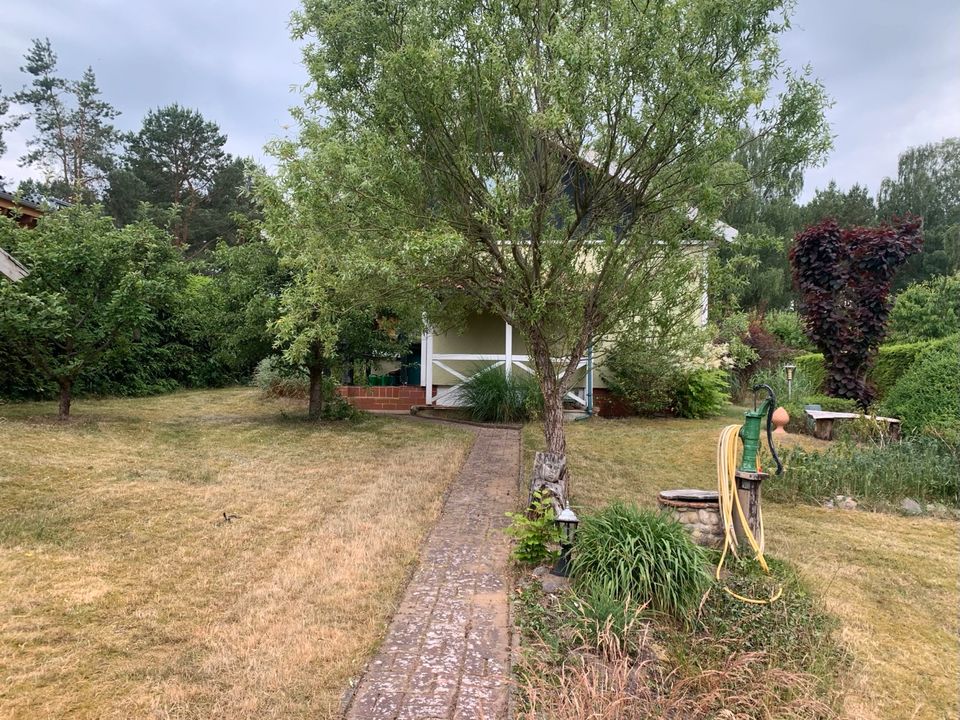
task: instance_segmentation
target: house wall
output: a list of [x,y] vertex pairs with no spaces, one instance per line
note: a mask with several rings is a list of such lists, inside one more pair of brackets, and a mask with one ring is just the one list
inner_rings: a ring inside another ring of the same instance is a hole
[[[490,355],[503,355],[505,351],[505,326],[503,320],[489,313],[478,313],[468,318],[465,328],[433,336],[433,355],[453,354]],[[492,364],[495,360],[473,360],[441,360],[444,364],[468,377],[474,374],[482,367]],[[595,348],[598,357],[594,363],[593,385],[596,390],[605,390],[609,386],[603,372],[602,350],[610,345],[609,340],[604,346]],[[439,366],[433,366],[433,384],[442,389],[455,385],[462,380]],[[706,270],[707,249],[700,244],[686,246],[683,251],[696,259],[705,274]],[[528,354],[526,342],[519,332],[513,331],[511,356],[523,356]],[[704,290],[701,305],[690,319],[691,323],[703,327],[707,321],[707,296]],[[580,370],[574,388],[581,391],[586,385],[586,368]],[[421,382],[426,383],[426,373],[421,371]],[[524,370],[514,365],[513,372],[524,372]],[[527,366],[532,368],[530,361],[524,361]]]

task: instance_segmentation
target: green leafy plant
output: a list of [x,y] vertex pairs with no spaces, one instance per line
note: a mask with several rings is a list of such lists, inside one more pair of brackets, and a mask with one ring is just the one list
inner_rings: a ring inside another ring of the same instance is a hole
[[927,355],[904,374],[890,392],[882,406],[885,411],[901,419],[903,430],[909,433],[926,433],[941,437],[953,446],[960,446],[960,349],[956,347],[942,347]]
[[731,558],[727,567],[731,571],[725,582],[734,591],[747,597],[763,597],[768,595],[773,587],[782,587],[781,597],[772,606],[745,603],[720,590],[711,592],[703,604],[697,620],[696,630],[707,642],[691,643],[684,638],[675,644],[689,665],[713,665],[723,660],[732,652],[764,652],[764,662],[785,672],[805,672],[817,680],[816,696],[836,699],[839,679],[849,665],[851,659],[839,641],[839,621],[828,613],[816,595],[811,592],[795,569],[787,563],[767,556],[771,574],[767,575],[750,559]]
[[539,386],[535,378],[527,373],[515,372],[508,377],[501,366],[492,366],[480,370],[461,385],[461,396],[473,420],[484,422],[519,422],[531,419],[539,414],[543,401]]
[[302,398],[306,397],[309,387],[309,380],[304,371],[292,367],[278,356],[269,356],[258,363],[252,377],[252,384],[266,395],[273,397],[281,397]]
[[706,418],[721,414],[729,401],[729,381],[726,373],[721,370],[698,369],[686,373],[679,381],[674,391],[674,410],[679,416],[687,418]]
[[[903,374],[907,372],[919,359],[941,348],[956,348],[960,343],[960,335],[955,334],[941,339],[904,343],[883,344],[878,351],[875,364],[868,374],[868,379],[875,387],[878,398],[882,399],[894,386]],[[818,392],[822,391],[826,376],[823,357],[821,353],[811,353],[796,357],[794,361],[798,368],[798,372],[802,372],[808,376]]]
[[771,499],[783,501],[806,501],[818,503],[840,494],[853,496],[861,503],[876,505],[893,505],[908,497],[923,502],[937,501],[956,506],[960,497],[960,456],[941,441],[932,438],[916,437],[893,443],[883,443],[835,441],[822,451],[808,451],[801,448],[790,448],[784,454],[785,473],[765,490]]
[[896,342],[912,342],[939,338],[960,332],[960,272],[950,276],[936,277],[925,282],[912,285],[907,288],[896,297],[890,317],[890,339]]
[[659,513],[620,503],[615,503],[584,519],[577,534],[572,561],[572,574],[578,591],[584,594],[603,593],[618,601],[646,604],[651,610],[689,620],[710,582],[706,569],[705,551],[695,544],[681,525]]
[[627,401],[633,410],[641,415],[669,412],[673,404],[674,390],[680,379],[681,375],[674,361],[658,349],[635,345],[629,346],[624,344],[615,348],[603,365],[610,391]]
[[603,651],[622,648],[633,650],[638,635],[637,630],[644,608],[615,597],[604,588],[588,587],[583,592],[575,594],[567,600],[567,613],[578,636],[586,646],[599,648]]
[[812,347],[804,332],[802,321],[798,313],[787,310],[774,310],[766,314],[763,319],[763,324],[768,331],[787,347],[795,349],[811,349]]
[[555,548],[560,539],[559,530],[555,522],[556,518],[551,499],[539,491],[534,496],[531,505],[525,512],[507,513],[512,522],[505,532],[517,541],[512,553],[513,558],[521,563],[538,564],[555,559],[557,555]]

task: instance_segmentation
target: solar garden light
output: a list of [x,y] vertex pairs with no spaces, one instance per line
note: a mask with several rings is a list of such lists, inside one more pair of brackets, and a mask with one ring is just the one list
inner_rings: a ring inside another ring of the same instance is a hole
[[792,387],[796,365],[791,363],[789,363],[784,365],[784,370],[786,375],[788,394],[788,400],[792,400]]
[[555,521],[560,531],[560,554],[552,571],[553,574],[562,577],[567,577],[569,573],[570,558],[572,550],[573,541],[579,521],[577,516],[567,503],[565,508],[560,512]]

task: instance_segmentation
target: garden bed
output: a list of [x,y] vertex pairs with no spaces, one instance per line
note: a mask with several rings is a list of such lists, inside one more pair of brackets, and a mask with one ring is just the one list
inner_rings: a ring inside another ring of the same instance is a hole
[[[955,614],[960,601],[956,571],[960,563],[956,523],[930,518],[910,518],[892,514],[826,509],[814,504],[771,501],[787,483],[772,475],[763,491],[768,557],[782,558],[797,567],[804,582],[822,597],[828,610],[840,620],[842,639],[855,659],[844,702],[845,714],[852,718],[911,718],[936,720],[958,715],[955,679],[960,671],[957,650]],[[716,441],[722,426],[742,420],[742,410],[732,409],[726,416],[708,420],[594,420],[569,426],[567,432],[573,505],[582,514],[617,499],[655,508],[658,491],[681,486],[714,490]],[[542,446],[541,429],[531,425],[523,433],[528,467],[534,451]],[[793,435],[786,441],[809,452],[830,446],[813,438]]]

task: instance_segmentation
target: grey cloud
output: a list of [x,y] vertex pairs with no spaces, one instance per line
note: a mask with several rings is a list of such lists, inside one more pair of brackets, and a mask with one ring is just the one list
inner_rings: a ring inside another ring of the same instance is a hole
[[[6,92],[23,84],[18,68],[30,37],[50,36],[65,74],[76,75],[87,65],[93,65],[105,97],[124,112],[118,124],[125,129],[135,129],[148,109],[174,102],[197,108],[228,132],[230,152],[263,160],[262,144],[280,135],[291,121],[287,109],[300,101],[289,88],[306,80],[298,46],[290,39],[287,23],[297,0],[273,2],[210,0],[135,1],[109,0],[6,0],[0,34],[0,85]],[[843,187],[859,181],[875,191],[884,175],[895,173],[898,153],[909,146],[960,133],[960,3],[950,0],[800,0],[782,47],[785,61],[794,68],[810,63],[837,103],[828,113],[837,140],[826,166],[808,171],[804,196],[835,178]],[[0,174],[13,178],[25,177],[26,171],[16,167],[15,158],[24,151],[22,133],[8,139],[9,151],[0,161]]]

